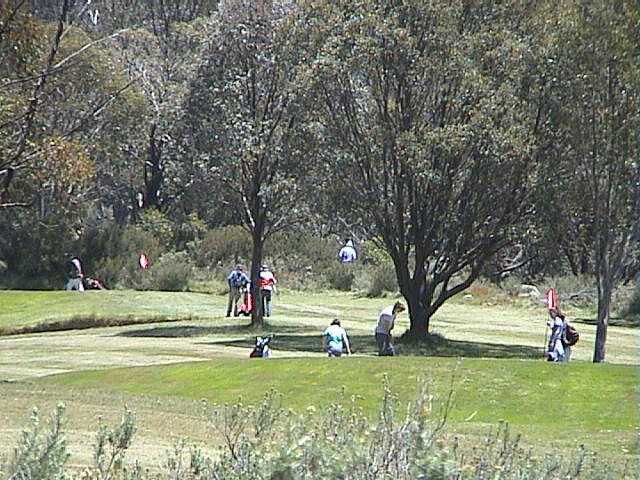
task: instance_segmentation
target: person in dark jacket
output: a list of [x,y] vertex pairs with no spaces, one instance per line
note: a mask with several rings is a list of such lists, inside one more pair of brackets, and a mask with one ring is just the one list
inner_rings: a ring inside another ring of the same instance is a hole
[[233,316],[238,316],[238,302],[242,295],[242,291],[249,283],[249,278],[244,272],[244,267],[241,265],[237,265],[235,269],[231,271],[227,278],[229,287],[229,295],[226,316],[229,318],[233,309]]

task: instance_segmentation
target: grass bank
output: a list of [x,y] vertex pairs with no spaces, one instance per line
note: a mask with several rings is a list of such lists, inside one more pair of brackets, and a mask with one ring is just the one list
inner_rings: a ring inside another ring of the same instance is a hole
[[637,408],[639,372],[637,366],[597,365],[579,362],[567,365],[550,364],[540,361],[433,358],[357,358],[335,359],[313,358],[258,360],[228,359],[163,366],[80,372],[54,376],[41,380],[44,384],[75,390],[96,389],[139,396],[155,396],[207,401],[213,403],[230,403],[242,398],[244,404],[258,403],[266,390],[273,388],[282,394],[283,405],[300,412],[311,406],[320,409],[332,402],[354,398],[367,413],[374,413],[381,398],[383,378],[387,377],[392,389],[403,402],[413,398],[419,378],[427,378],[436,397],[443,400],[453,390],[454,402],[449,418],[453,430],[462,434],[478,432],[500,422],[508,422],[516,432],[525,433],[526,438],[541,447],[549,443],[572,448],[584,444],[593,450],[623,457],[638,454],[639,413]]
[[220,315],[224,305],[224,297],[215,297],[210,295],[184,292],[143,292],[111,290],[107,291],[88,291],[83,293],[62,291],[0,291],[0,335],[66,330],[180,320],[213,318]]

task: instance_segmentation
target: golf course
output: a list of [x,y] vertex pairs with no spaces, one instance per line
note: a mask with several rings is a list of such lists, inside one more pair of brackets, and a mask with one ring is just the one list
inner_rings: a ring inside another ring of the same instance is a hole
[[[638,328],[622,325],[609,326],[607,364],[591,364],[595,327],[588,309],[567,308],[567,313],[581,334],[569,364],[543,362],[546,308],[528,299],[496,302],[461,297],[445,305],[433,319],[431,341],[418,347],[400,342],[397,357],[377,357],[373,330],[378,312],[395,299],[360,297],[353,293],[331,291],[313,294],[286,291],[275,298],[274,313],[262,330],[252,329],[246,317],[224,318],[226,296],[199,293],[114,291],[72,292],[1,291],[0,300],[0,456],[9,457],[34,406],[45,416],[64,403],[71,466],[91,464],[94,439],[100,421],[117,424],[125,407],[135,413],[138,430],[128,455],[153,469],[177,441],[183,440],[214,455],[221,439],[209,425],[208,412],[212,407],[241,401],[244,405],[259,405],[267,391],[276,391],[282,407],[296,414],[325,409],[332,404],[355,404],[367,417],[376,417],[386,384],[402,406],[414,400],[419,384],[427,385],[436,405],[450,403],[444,433],[472,445],[503,425],[522,437],[522,443],[540,457],[551,452],[572,456],[582,447],[622,471],[638,459],[640,422],[638,409],[640,356]],[[333,318],[340,318],[354,347],[352,357],[324,358],[320,334]],[[271,359],[248,359],[257,335],[273,334]],[[408,326],[406,315],[399,315],[396,331],[399,336]]]

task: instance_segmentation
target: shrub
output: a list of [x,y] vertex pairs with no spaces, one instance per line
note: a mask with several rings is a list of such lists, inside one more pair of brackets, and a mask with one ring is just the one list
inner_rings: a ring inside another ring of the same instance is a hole
[[394,293],[398,291],[398,283],[394,265],[389,262],[384,262],[372,268],[371,283],[367,292],[367,296],[372,297],[379,297],[385,292]]
[[64,413],[65,407],[60,403],[48,421],[48,431],[43,434],[40,427],[40,419],[38,410],[34,409],[31,418],[29,427],[22,432],[22,436],[17,447],[15,448],[13,461],[9,465],[8,478],[19,480],[61,480],[67,478],[64,472],[64,466],[69,456],[67,449],[66,439],[63,433]]
[[565,276],[545,279],[545,288],[554,287],[557,289],[561,307],[566,304],[585,307],[595,307],[597,303],[597,292],[595,279],[591,276],[583,275],[584,276],[567,275]]
[[339,247],[337,243],[329,239],[302,233],[283,232],[275,235],[269,239],[265,245],[265,256],[271,259],[272,266],[280,271],[301,272],[311,271],[315,273],[323,273],[337,264],[337,254]]
[[380,242],[370,239],[362,242],[360,246],[360,252],[359,252],[362,263],[367,264],[380,265],[386,263],[391,262],[391,258],[385,249],[380,246]]
[[175,245],[177,249],[185,249],[189,244],[196,243],[208,232],[207,227],[205,222],[195,213],[191,213],[177,220],[175,225],[174,232]]
[[139,290],[180,291],[186,290],[191,276],[192,269],[192,265],[186,252],[170,252],[161,256],[157,263],[152,264],[150,268],[145,271],[138,269],[135,274],[131,277],[134,287]]
[[161,256],[165,248],[155,235],[136,226],[131,226],[124,229],[119,236],[114,235],[113,241],[110,245],[106,256],[96,264],[95,275],[100,279],[110,288],[114,288],[118,286],[133,288],[140,285],[142,275],[138,261],[140,253],[144,252],[150,259],[153,265]]
[[352,265],[344,265],[337,262],[327,269],[324,275],[329,286],[335,289],[343,291],[350,291],[353,284],[355,276],[355,267]]
[[204,293],[220,295],[226,295],[228,292],[228,287],[227,276],[229,272],[223,269],[218,267],[210,269],[208,268],[200,268],[194,267],[190,276],[188,290],[192,292]]
[[[269,479],[337,478],[346,479],[389,478],[404,480],[415,479],[517,479],[522,480],[576,478],[625,478],[637,465],[628,465],[628,472],[616,472],[596,457],[591,457],[581,448],[576,454],[557,456],[550,453],[541,458],[533,457],[531,450],[522,446],[520,436],[512,436],[506,423],[487,434],[483,441],[468,445],[446,434],[446,425],[451,405],[452,391],[439,402],[435,400],[427,384],[422,384],[414,401],[408,403],[395,395],[385,378],[383,398],[377,415],[370,418],[358,407],[356,398],[331,404],[319,413],[311,405],[302,416],[282,409],[279,393],[268,391],[259,405],[249,406],[238,403],[210,407],[210,422],[223,446],[216,458],[208,458],[196,447],[186,450],[186,442],[178,442],[168,454],[162,470],[155,472],[144,471],[137,462],[130,472],[123,465],[135,431],[134,414],[126,411],[120,424],[114,430],[101,425],[96,440],[93,465],[80,472],[62,471],[68,455],[60,428],[54,428],[47,444],[55,446],[51,451],[42,448],[45,444],[43,439],[36,440],[36,449],[31,449],[33,436],[25,436],[16,452],[33,452],[20,456],[12,465],[9,479],[136,479],[141,480],[234,478]],[[45,472],[40,475],[10,476],[17,472]]]
[[209,266],[209,267],[224,263],[224,264],[245,262],[251,257],[252,243],[250,234],[243,228],[239,226],[227,226],[209,231],[204,237],[202,241],[197,244],[195,256],[197,265],[201,267]]
[[173,224],[169,218],[166,215],[154,208],[145,209],[140,216],[137,228],[144,232],[151,234],[158,242],[166,248],[168,248],[174,245],[174,239]]
[[625,316],[629,317],[633,320],[635,324],[640,325],[640,286],[637,286],[634,291],[632,296],[625,310]]
[[370,265],[362,266],[357,271],[354,283],[354,288],[369,297],[379,297],[383,296],[387,293],[396,293],[399,289],[394,265],[390,262],[384,262],[378,265]]

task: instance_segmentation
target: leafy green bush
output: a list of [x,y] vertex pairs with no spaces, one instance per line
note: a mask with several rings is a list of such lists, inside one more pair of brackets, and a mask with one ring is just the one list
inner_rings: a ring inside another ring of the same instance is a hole
[[569,275],[545,279],[544,285],[544,289],[540,289],[542,294],[546,288],[553,287],[557,289],[560,301],[560,306],[565,305],[571,305],[585,307],[595,307],[597,304],[597,294],[596,281],[594,277],[585,275],[581,276]]
[[625,310],[625,316],[629,317],[633,320],[635,324],[640,325],[640,286],[637,286],[634,290],[633,294]]
[[383,296],[387,293],[395,293],[399,290],[394,265],[390,262],[385,262],[377,265],[370,264],[365,266],[361,266],[357,271],[354,283],[354,288],[369,297],[379,297]]
[[243,228],[239,226],[228,226],[211,230],[206,234],[201,242],[197,243],[193,256],[195,257],[196,263],[199,267],[210,267],[222,264],[229,264],[246,263],[251,256],[252,242],[250,234]]
[[134,287],[139,290],[178,291],[182,291],[186,290],[190,279],[193,267],[189,258],[186,252],[170,252],[161,256],[159,260],[146,270],[138,269],[135,275],[131,277]]
[[338,263],[337,256],[339,245],[330,239],[303,233],[284,232],[275,235],[268,240],[265,246],[265,258],[269,259],[271,266],[282,272],[286,271],[293,272],[303,272],[310,271],[317,275],[330,269]]
[[360,258],[362,263],[369,264],[378,265],[391,262],[391,258],[385,249],[380,246],[380,240],[369,239],[362,242],[360,246]]
[[355,275],[355,269],[353,265],[344,265],[336,262],[327,269],[324,275],[329,286],[335,289],[343,291],[349,291],[354,283]]
[[379,297],[385,292],[394,293],[398,291],[398,284],[394,265],[390,262],[385,262],[378,265],[374,266],[372,270],[371,283],[367,291],[367,295],[371,297]]
[[152,235],[158,242],[166,248],[171,248],[174,244],[174,238],[173,223],[166,215],[154,208],[150,208],[143,211],[137,224],[137,228]]
[[189,280],[188,289],[189,291],[194,292],[221,295],[226,295],[228,292],[228,286],[227,277],[229,272],[224,269],[218,267],[212,268],[202,268],[194,267]]
[[122,230],[121,235],[114,235],[113,241],[105,252],[105,257],[96,263],[95,275],[100,279],[110,288],[120,287],[135,288],[140,286],[143,276],[139,264],[139,255],[144,252],[153,264],[165,253],[165,248],[154,233],[146,231],[137,226],[131,226]]

